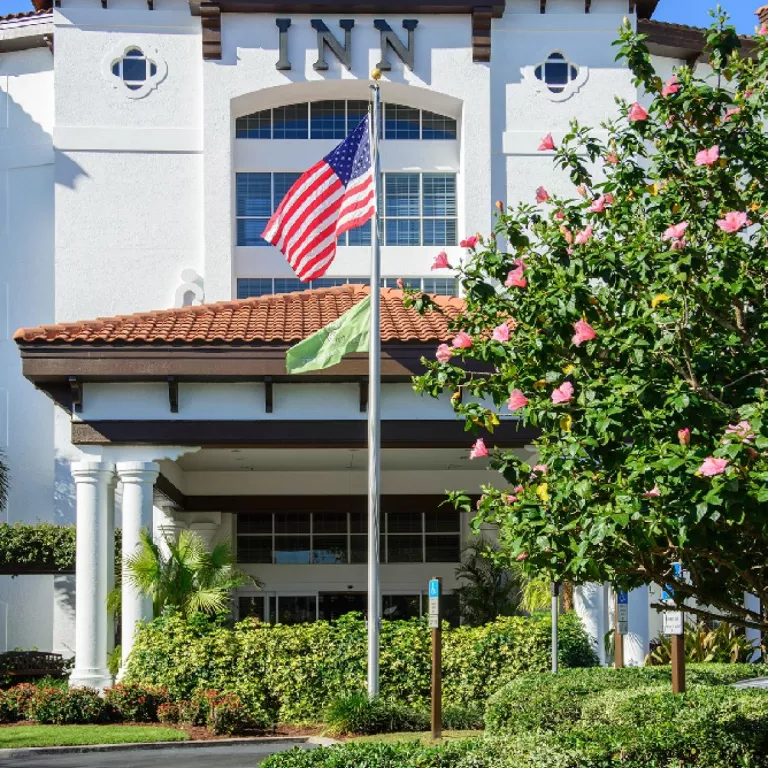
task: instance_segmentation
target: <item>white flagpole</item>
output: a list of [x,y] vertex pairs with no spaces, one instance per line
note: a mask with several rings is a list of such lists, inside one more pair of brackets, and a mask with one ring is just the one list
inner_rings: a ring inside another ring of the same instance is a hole
[[375,210],[371,230],[372,236],[370,292],[369,381],[368,414],[368,587],[368,663],[367,686],[369,698],[379,695],[379,664],[380,642],[381,599],[379,560],[380,502],[380,286],[381,281],[380,260],[378,195],[379,191],[379,156],[380,94],[378,80],[382,74],[374,69],[372,90],[371,145],[374,180],[374,198]]

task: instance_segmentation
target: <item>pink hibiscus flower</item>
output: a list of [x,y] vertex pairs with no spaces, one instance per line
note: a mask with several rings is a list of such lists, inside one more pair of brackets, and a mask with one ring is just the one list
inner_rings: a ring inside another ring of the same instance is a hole
[[468,348],[472,346],[472,338],[465,331],[461,331],[452,339],[452,346],[455,348]]
[[589,212],[600,213],[604,212],[606,207],[614,202],[614,197],[610,194],[606,194],[598,197],[591,205],[588,209]]
[[515,262],[515,268],[509,272],[505,282],[505,287],[516,287],[525,288],[527,285],[527,279],[523,276],[526,266],[521,258],[518,258]]
[[543,186],[539,186],[536,191],[536,203],[542,203],[546,202],[551,198],[547,191]]
[[523,552],[517,556],[516,561],[521,562],[527,560],[529,556],[528,552]]
[[596,333],[592,327],[584,320],[579,320],[574,325],[575,334],[572,339],[573,344],[578,347],[584,342],[588,341],[596,337]]
[[541,474],[547,474],[548,472],[548,466],[545,464],[538,464],[533,467],[533,472]]
[[578,232],[575,237],[574,242],[576,245],[580,245],[585,244],[592,238],[593,233],[593,229],[591,225],[589,225],[583,230]]
[[471,235],[460,241],[460,247],[470,249],[474,249],[478,242],[478,237],[474,235]]
[[700,150],[696,155],[695,160],[695,166],[712,166],[720,159],[720,147],[716,145],[708,149]]
[[661,495],[659,490],[657,486],[654,486],[651,490],[644,493],[645,498],[657,498]]
[[698,472],[702,475],[708,477],[716,476],[725,472],[729,464],[728,459],[716,458],[711,456],[707,457],[699,468]]
[[501,342],[505,342],[509,340],[510,336],[510,329],[507,323],[503,323],[498,326],[494,328],[492,335],[493,340]]
[[608,164],[615,165],[619,164],[619,159],[617,153],[611,152],[606,156],[605,160]]
[[680,444],[686,446],[690,445],[691,434],[690,429],[686,427],[687,428],[679,429],[677,433]]
[[482,438],[479,438],[474,444],[470,452],[469,458],[473,460],[477,458],[488,456],[488,451]]
[[630,108],[628,115],[629,120],[633,122],[648,120],[649,114],[639,103],[635,102]]
[[662,96],[665,98],[678,92],[680,88],[677,76],[673,75],[665,84],[662,90]]
[[742,112],[740,107],[736,107],[734,108],[729,108],[726,112],[724,117],[724,121],[727,122],[734,116]]
[[507,407],[512,413],[524,407],[530,402],[525,396],[520,389],[514,389],[511,393],[507,403]]
[[433,271],[437,269],[451,268],[446,251],[441,251],[435,256],[431,269]]
[[439,345],[436,352],[436,359],[441,363],[446,363],[449,361],[453,354],[450,347],[444,343]]
[[725,214],[724,218],[716,222],[718,227],[723,231],[727,233],[735,233],[739,231],[748,224],[748,219],[746,213],[738,211],[733,211]]
[[678,224],[674,225],[667,228],[662,236],[662,241],[668,241],[672,239],[680,240],[689,226],[689,224],[686,220]]
[[[755,434],[751,427],[750,423],[745,420],[741,420],[737,425],[731,424],[725,429],[725,436],[733,436],[745,443],[750,442],[755,439]],[[729,440],[723,439],[727,442]]]
[[546,151],[555,150],[555,146],[553,138],[551,133],[548,133],[543,139],[540,144],[538,148],[539,151]]
[[568,380],[552,392],[551,397],[553,404],[560,404],[569,402],[572,399],[574,390],[573,386]]

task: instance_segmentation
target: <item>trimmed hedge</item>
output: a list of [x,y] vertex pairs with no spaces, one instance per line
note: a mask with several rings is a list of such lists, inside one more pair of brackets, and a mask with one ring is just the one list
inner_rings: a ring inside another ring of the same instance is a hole
[[768,768],[768,693],[760,690],[738,690],[725,686],[700,686],[684,696],[674,696],[668,687],[641,687],[635,690],[609,691],[593,695],[585,706],[582,718],[553,731],[527,730],[435,746],[423,746],[417,743],[354,743],[307,751],[298,749],[271,756],[262,764],[263,768],[450,768],[637,768],[737,768]]
[[[557,675],[522,675],[499,690],[488,700],[485,718],[486,728],[491,732],[522,733],[535,729],[556,730],[580,720],[583,709],[596,694],[606,691],[636,690],[650,686],[666,685],[671,690],[671,671],[669,667],[637,667],[618,670],[604,668],[564,670]],[[701,664],[687,666],[687,682],[690,687],[723,685],[763,674],[766,666],[739,664]]]
[[[318,719],[330,701],[366,688],[366,626],[360,615],[348,615],[335,622],[317,622],[292,626],[260,624],[248,618],[232,630],[198,620],[188,621],[174,615],[167,615],[139,628],[123,681],[166,687],[172,699],[188,699],[194,689],[211,688],[238,694],[252,711],[259,710],[285,722],[304,722]],[[508,617],[478,628],[445,629],[443,633],[444,701],[446,707],[484,702],[490,694],[528,670],[545,672],[550,666],[551,623],[548,614],[529,618]],[[431,666],[429,631],[424,620],[383,622],[381,641],[381,696],[413,707],[425,703],[429,698]],[[565,667],[597,664],[587,636],[576,614],[566,614],[560,621],[560,663]]]
[[[16,523],[12,524],[2,523],[0,527],[0,571],[17,574],[40,571],[54,573],[75,571],[75,525],[62,526],[51,523],[38,523],[32,524]],[[121,563],[121,529],[115,529],[115,563]]]

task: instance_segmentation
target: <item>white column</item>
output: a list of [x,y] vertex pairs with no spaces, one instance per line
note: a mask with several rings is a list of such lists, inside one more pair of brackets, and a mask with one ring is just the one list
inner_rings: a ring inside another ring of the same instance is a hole
[[123,559],[121,635],[122,653],[122,668],[118,676],[118,680],[133,645],[136,626],[139,622],[152,620],[153,615],[152,599],[138,592],[126,577],[126,559],[137,550],[140,542],[140,531],[152,532],[153,487],[159,473],[159,465],[155,462],[120,462],[116,465],[119,480],[122,484],[122,543]]
[[108,579],[108,499],[111,479],[114,473],[113,465],[105,462],[86,461],[73,464],[71,470],[76,486],[76,633],[75,666],[69,681],[70,686],[89,686],[102,690],[113,683],[107,668],[107,610],[106,606]]
[[[106,521],[108,542],[107,547],[107,595],[111,593],[115,586],[115,491],[117,483],[117,477],[113,474],[110,479],[107,498]],[[107,614],[107,654],[111,654],[115,648],[115,615],[110,609]]]
[[650,649],[650,596],[648,587],[644,586],[629,592],[628,599],[628,628],[629,632],[624,639],[624,662],[626,666],[643,666]]
[[593,647],[601,664],[606,664],[607,660],[605,649],[605,636],[609,629],[608,612],[608,595],[609,591],[608,584],[588,583],[578,586],[574,591],[574,608],[584,624],[585,629],[592,642]]
[[155,542],[166,557],[169,555],[168,542],[177,543],[181,531],[185,529],[187,525],[175,517],[173,509],[169,508],[155,506],[153,512],[153,537]]
[[[760,647],[762,638],[760,630],[748,628],[745,632],[747,640],[752,643],[755,650],[752,656],[752,661],[758,662],[762,656],[762,651]],[[749,610],[760,612],[761,608],[761,603],[758,597],[749,593],[745,593],[745,607]]]

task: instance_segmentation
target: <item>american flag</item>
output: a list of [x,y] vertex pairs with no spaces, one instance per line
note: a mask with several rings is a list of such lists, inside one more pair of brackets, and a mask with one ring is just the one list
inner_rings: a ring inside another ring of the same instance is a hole
[[375,209],[373,172],[369,131],[369,119],[367,115],[347,138],[330,153],[301,176],[288,191],[267,225],[262,237],[281,251],[300,280],[305,282],[323,276],[335,258],[338,237],[345,232],[361,225],[372,217]]

